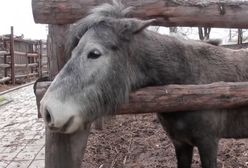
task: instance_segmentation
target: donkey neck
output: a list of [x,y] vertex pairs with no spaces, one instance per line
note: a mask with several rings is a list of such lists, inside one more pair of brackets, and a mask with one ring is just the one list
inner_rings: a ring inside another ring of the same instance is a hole
[[189,74],[187,66],[187,62],[184,55],[185,47],[183,43],[179,40],[174,37],[167,36],[156,33],[147,30],[142,33],[137,35],[134,39],[132,46],[136,46],[132,50],[131,56],[135,58],[135,62],[137,65],[136,69],[140,75],[139,76],[143,86],[152,85],[177,84],[185,83],[185,79]]

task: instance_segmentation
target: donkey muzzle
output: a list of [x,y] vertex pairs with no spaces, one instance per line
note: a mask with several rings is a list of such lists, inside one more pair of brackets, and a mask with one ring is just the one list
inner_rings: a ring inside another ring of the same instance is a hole
[[66,133],[72,133],[76,131],[81,127],[83,123],[79,108],[77,106],[73,101],[68,101],[62,102],[56,99],[52,99],[45,96],[41,101],[41,114],[43,118],[48,129],[55,132]]

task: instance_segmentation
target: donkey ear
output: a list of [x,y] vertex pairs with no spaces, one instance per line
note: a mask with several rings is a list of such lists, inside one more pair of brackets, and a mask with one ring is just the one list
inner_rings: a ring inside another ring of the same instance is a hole
[[123,18],[125,19],[115,20],[113,22],[115,27],[118,33],[121,38],[126,40],[130,40],[131,37],[135,34],[139,33],[147,27],[156,21],[156,19],[146,20],[141,20],[133,18]]
[[157,19],[152,19],[148,20],[139,20],[134,24],[133,31],[134,34],[141,32],[143,30],[154,23],[156,20]]
[[124,22],[127,22],[123,24],[126,25],[130,25],[125,27],[134,34],[136,34],[140,32],[145,29],[145,28],[149,26],[157,20],[155,19],[146,20],[142,20],[131,18],[127,19],[126,18]]

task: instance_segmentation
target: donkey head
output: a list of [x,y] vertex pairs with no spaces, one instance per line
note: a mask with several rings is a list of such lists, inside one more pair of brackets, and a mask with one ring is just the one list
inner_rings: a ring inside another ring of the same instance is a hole
[[71,31],[68,45],[70,58],[67,63],[55,78],[51,85],[47,91],[41,102],[41,112],[46,124],[49,129],[65,133],[72,133],[83,128],[97,118],[115,112],[119,106],[127,101],[130,90],[137,76],[135,66],[132,58],[131,45],[133,40],[137,34],[141,33],[144,28],[151,24],[154,20],[144,21],[136,19],[120,17],[123,13],[127,11],[122,5],[118,4],[111,5],[105,4],[100,7],[96,8],[91,15],[81,20],[73,26]]

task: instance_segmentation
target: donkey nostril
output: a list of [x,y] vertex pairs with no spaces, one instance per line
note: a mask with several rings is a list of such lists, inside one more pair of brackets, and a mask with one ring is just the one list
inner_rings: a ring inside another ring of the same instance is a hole
[[52,124],[52,118],[50,113],[47,108],[45,111],[45,119],[49,126],[50,125]]

